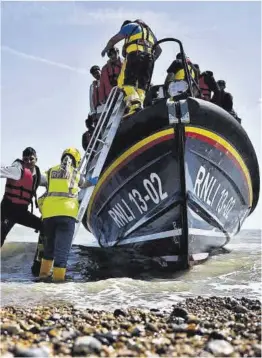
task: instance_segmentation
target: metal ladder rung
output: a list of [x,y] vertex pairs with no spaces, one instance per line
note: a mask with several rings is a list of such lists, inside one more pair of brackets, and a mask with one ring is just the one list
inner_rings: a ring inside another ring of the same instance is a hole
[[[102,169],[106,161],[106,158],[111,146],[121,121],[122,116],[124,112],[123,94],[118,87],[114,87],[111,91],[108,98],[103,111],[99,118],[84,156],[78,168],[78,170],[88,178],[92,178],[98,180],[102,171]],[[89,203],[93,191],[96,185],[93,186],[82,190],[85,190],[83,198],[80,205],[77,217],[77,223],[74,236],[75,236]],[[89,164],[93,167],[88,168]],[[96,163],[92,165],[94,161]]]
[[113,117],[111,119],[110,117],[109,123],[107,125],[106,129],[111,127],[112,123],[114,122],[116,114],[115,116],[115,114],[111,116]]
[[96,152],[93,158],[94,158],[101,153],[102,149],[102,147],[100,150]]
[[92,167],[88,169],[88,173],[92,171],[96,166],[96,164],[92,166]]
[[98,139],[97,137],[97,142],[104,143],[102,144],[106,145],[106,142],[102,139]]
[[[89,153],[85,153],[87,154],[92,153],[96,153],[96,150],[94,148],[93,150],[89,152],[88,149],[87,152]],[[85,155],[85,156],[86,156],[87,155]]]
[[108,131],[105,136],[102,137],[102,140],[105,141],[106,140],[108,136]]

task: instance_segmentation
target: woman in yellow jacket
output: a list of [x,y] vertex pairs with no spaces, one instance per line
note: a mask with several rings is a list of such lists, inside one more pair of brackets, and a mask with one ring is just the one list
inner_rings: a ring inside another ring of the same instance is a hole
[[93,185],[89,182],[86,182],[84,178],[80,177],[80,172],[76,169],[79,165],[81,158],[79,151],[74,148],[68,148],[63,153],[61,159],[61,164],[49,169],[47,173],[47,181],[48,183],[46,196],[44,198],[41,209],[43,222],[44,233],[46,238],[46,242],[44,246],[44,252],[39,275],[40,278],[45,278],[49,276],[53,265],[53,282],[64,281],[69,253],[71,248],[79,206],[78,197],[78,188]]

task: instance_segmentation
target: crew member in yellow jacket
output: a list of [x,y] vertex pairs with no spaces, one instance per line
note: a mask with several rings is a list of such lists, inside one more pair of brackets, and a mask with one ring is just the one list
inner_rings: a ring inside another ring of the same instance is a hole
[[53,282],[64,281],[69,253],[71,248],[79,206],[78,197],[78,193],[79,187],[87,187],[95,184],[87,181],[82,177],[77,169],[81,160],[81,156],[78,150],[74,148],[68,148],[63,152],[60,164],[49,169],[47,173],[47,191],[43,201],[41,209],[43,222],[44,234],[46,239],[39,277],[42,278],[47,278],[50,274],[53,265]]
[[119,32],[110,39],[101,54],[103,58],[109,49],[110,50],[115,44],[124,39],[126,40],[122,52],[122,54],[125,59],[124,65],[119,76],[122,80],[123,84],[118,82],[118,86],[121,86],[125,94],[125,100],[127,107],[127,111],[126,116],[134,114],[143,108],[143,103],[145,98],[145,94],[149,86],[152,74],[154,62],[160,55],[162,51],[159,45],[156,46],[153,54],[152,48],[157,41],[156,37],[148,25],[141,20],[138,19],[134,21],[127,20],[123,23]]

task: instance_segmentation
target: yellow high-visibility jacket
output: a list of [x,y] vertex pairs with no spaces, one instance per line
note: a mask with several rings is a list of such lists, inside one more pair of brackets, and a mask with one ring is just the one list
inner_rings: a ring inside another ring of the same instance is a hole
[[79,207],[78,196],[78,186],[80,179],[80,173],[75,169],[71,166],[65,169],[60,165],[53,167],[47,172],[48,187],[47,190],[47,194],[43,201],[42,208],[41,210],[43,219],[56,216],[67,216],[75,218],[77,217]]
[[152,52],[152,48],[155,42],[155,41],[154,37],[152,33],[148,28],[144,26],[139,23],[138,26],[142,29],[140,32],[133,35],[132,34],[127,38],[126,38],[124,46],[125,53],[127,54],[131,52],[138,51],[151,53]]

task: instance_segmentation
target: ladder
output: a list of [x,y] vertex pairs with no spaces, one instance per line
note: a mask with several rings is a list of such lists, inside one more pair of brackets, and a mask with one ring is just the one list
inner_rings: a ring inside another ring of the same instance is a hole
[[123,100],[124,94],[118,87],[113,87],[110,93],[103,110],[96,125],[93,133],[85,153],[79,165],[78,170],[80,173],[85,175],[86,180],[89,180],[92,184],[92,186],[82,190],[83,195],[76,220],[77,222],[74,235],[75,237],[79,228],[93,192],[106,160],[107,156],[125,110],[125,104]]

